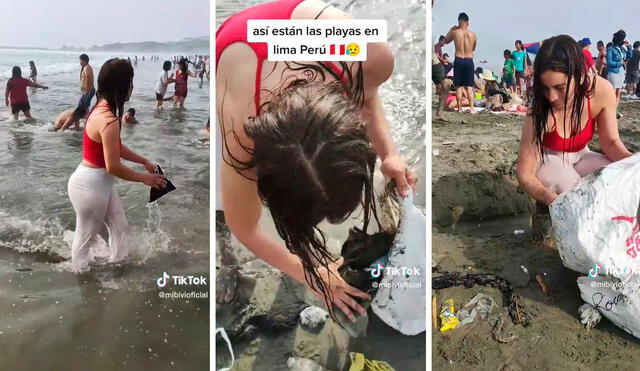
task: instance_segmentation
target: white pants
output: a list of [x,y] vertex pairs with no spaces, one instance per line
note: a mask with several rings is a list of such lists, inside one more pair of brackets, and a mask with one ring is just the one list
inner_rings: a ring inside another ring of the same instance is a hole
[[109,262],[119,261],[126,257],[129,251],[126,241],[129,230],[128,225],[122,204],[115,188],[114,178],[103,169],[90,168],[80,164],[76,170],[71,176],[68,183],[68,194],[76,214],[76,228],[72,245],[72,264],[75,270],[80,271],[86,269],[93,258],[90,250],[104,224],[108,228],[109,236]]

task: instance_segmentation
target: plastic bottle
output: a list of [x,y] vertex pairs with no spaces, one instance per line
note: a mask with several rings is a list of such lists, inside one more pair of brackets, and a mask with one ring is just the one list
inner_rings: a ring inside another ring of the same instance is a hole
[[306,358],[290,357],[287,362],[287,365],[291,371],[330,371],[325,368],[314,361]]

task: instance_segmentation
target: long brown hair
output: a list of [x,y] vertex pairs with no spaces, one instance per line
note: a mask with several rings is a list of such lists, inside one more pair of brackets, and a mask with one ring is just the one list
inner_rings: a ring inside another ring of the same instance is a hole
[[97,81],[96,103],[93,107],[97,106],[101,99],[105,99],[108,104],[109,110],[115,117],[118,122],[124,113],[124,105],[130,90],[134,74],[133,66],[125,59],[114,58],[106,61],[102,66],[99,73]]
[[548,71],[561,72],[567,76],[566,90],[564,99],[564,115],[563,126],[566,134],[567,124],[567,107],[569,99],[569,88],[574,80],[573,99],[569,119],[570,137],[568,141],[571,147],[574,137],[581,131],[581,121],[585,98],[590,98],[595,90],[596,78],[590,79],[586,73],[584,63],[584,54],[574,39],[566,35],[560,35],[544,40],[535,59],[534,66],[533,95],[531,112],[534,126],[535,142],[538,148],[543,162],[544,156],[543,137],[547,130],[548,116],[552,111],[551,104],[545,95],[545,86],[542,81],[541,75]]
[[[242,145],[233,128],[227,130],[222,119],[224,112],[218,112],[224,148],[228,148],[228,138],[233,138],[252,159],[243,162],[228,151],[222,153],[224,161],[244,177],[256,181],[260,198],[270,212],[279,235],[289,251],[299,257],[303,266],[306,282],[323,296],[333,317],[329,287],[318,271],[319,266],[327,268],[334,260],[326,247],[326,237],[317,225],[324,220],[334,223],[344,222],[360,205],[363,210],[363,230],[366,230],[372,216],[380,224],[376,213],[373,177],[376,154],[367,136],[360,112],[364,100],[362,67],[359,63],[354,74],[346,63],[341,63],[343,73],[336,72],[325,63],[313,64],[287,63],[286,70],[302,72],[304,79],[293,77],[282,82],[281,88],[268,92],[271,99],[259,106],[260,114],[250,118],[244,128],[247,137],[253,141],[253,148]],[[253,170],[255,178],[248,176],[246,170]],[[330,76],[337,81],[328,82]]]

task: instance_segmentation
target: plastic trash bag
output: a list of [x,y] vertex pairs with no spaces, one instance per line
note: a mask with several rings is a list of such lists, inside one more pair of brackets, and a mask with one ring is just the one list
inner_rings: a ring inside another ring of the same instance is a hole
[[[388,325],[405,335],[415,335],[426,331],[426,219],[424,214],[413,205],[413,193],[409,192],[408,196],[401,202],[401,212],[399,228],[388,256],[389,261],[384,273],[382,281],[378,285],[378,291],[371,305],[374,313]],[[413,270],[412,274],[400,274],[391,271],[395,268],[402,270]]]
[[[640,263],[640,235],[638,227],[638,208],[640,201],[640,153],[612,164],[584,178],[571,190],[559,196],[550,206],[551,219],[558,242],[559,253],[564,265],[573,270],[590,276],[577,279],[582,297],[618,326],[636,336],[640,336],[640,306]],[[615,300],[615,304],[606,304]]]
[[217,328],[215,331],[216,336],[219,333],[225,341],[228,347],[231,357],[231,364],[227,367],[219,369],[219,371],[228,371],[232,370],[233,367],[235,362],[235,359],[231,343],[229,338],[224,328]]

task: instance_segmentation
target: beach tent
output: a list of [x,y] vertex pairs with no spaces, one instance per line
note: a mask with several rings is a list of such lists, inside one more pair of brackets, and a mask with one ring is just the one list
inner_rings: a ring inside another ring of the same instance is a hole
[[540,47],[542,44],[542,42],[530,42],[532,43],[527,43],[523,44],[524,49],[529,53],[535,54],[539,51]]

